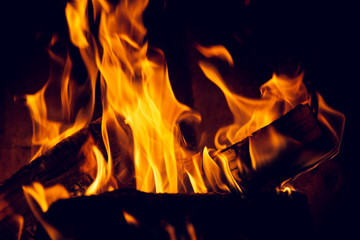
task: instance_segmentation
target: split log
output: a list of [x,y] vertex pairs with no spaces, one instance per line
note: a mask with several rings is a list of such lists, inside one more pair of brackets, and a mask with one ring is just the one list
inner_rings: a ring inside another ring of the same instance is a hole
[[[83,197],[56,201],[44,215],[43,219],[54,227],[67,239],[170,239],[169,232],[173,232],[177,239],[190,239],[191,232],[195,233],[197,239],[309,239],[312,233],[311,217],[305,196],[295,192],[290,196],[284,193],[266,192],[261,193],[248,199],[243,199],[239,195],[223,194],[157,194],[145,193],[134,190],[119,190],[95,196]],[[40,226],[35,239],[48,239],[46,232]],[[129,225],[124,218],[124,211],[137,220]]]
[[[274,188],[284,181],[298,174],[314,167],[323,160],[329,158],[336,153],[336,142],[326,130],[321,125],[315,116],[308,104],[298,106],[270,124],[258,130],[243,140],[221,151],[222,154],[226,156],[233,176],[243,190],[248,192],[257,191]],[[214,158],[216,162],[216,156]]]

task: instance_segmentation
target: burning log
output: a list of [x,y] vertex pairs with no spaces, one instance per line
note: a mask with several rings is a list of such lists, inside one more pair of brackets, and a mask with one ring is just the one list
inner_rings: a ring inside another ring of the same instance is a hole
[[[49,151],[40,157],[31,162],[22,168],[2,185],[0,188],[0,199],[2,199],[0,208],[1,214],[8,212],[21,215],[25,219],[23,233],[23,238],[30,238],[33,230],[32,226],[37,222],[27,203],[23,193],[22,186],[31,184],[33,181],[37,181],[41,183],[45,186],[50,186],[59,183],[63,184],[74,196],[85,191],[83,186],[87,186],[92,182],[80,170],[80,166],[85,160],[78,154],[81,147],[85,142],[88,137],[88,130],[87,128],[80,131],[68,138],[62,141]],[[10,231],[7,227],[6,229],[1,229],[0,236],[6,236],[6,231]],[[0,221],[6,222],[6,218],[4,219],[0,218]]]
[[[264,192],[248,199],[243,199],[239,195],[225,194],[159,194],[145,193],[134,190],[119,190],[95,196],[83,197],[61,200],[53,204],[43,217],[46,222],[54,227],[66,239],[112,239],[117,237],[123,239],[170,239],[173,235],[178,239],[204,239],[305,239],[312,235],[311,218],[307,203],[306,197],[298,193],[294,193],[290,196],[284,193],[278,194],[274,192]],[[39,228],[36,234],[36,239],[48,239],[45,229]]]
[[[247,191],[256,191],[276,186],[286,179],[294,176],[298,173],[314,166],[322,159],[329,156],[334,148],[334,143],[318,122],[308,105],[300,105],[271,124],[259,130],[242,141],[220,152],[227,158],[233,176],[240,186]],[[1,208],[2,213],[6,209],[13,209],[15,213],[25,217],[25,235],[28,228],[36,221],[27,205],[22,189],[22,185],[28,185],[34,181],[42,183],[45,187],[61,183],[74,196],[82,195],[93,180],[80,170],[84,162],[84,156],[78,153],[91,134],[97,140],[101,139],[101,134],[99,130],[100,122],[93,122],[89,127],[82,130],[59,143],[52,149],[23,168],[9,179],[0,188],[1,198],[9,205]],[[274,155],[267,146],[269,140],[274,134],[284,140],[286,144]],[[270,158],[260,166],[253,166],[251,161],[252,157],[267,156],[270,150]],[[135,186],[132,180],[128,185],[123,185],[118,188],[130,188]],[[121,148],[116,154],[122,155]],[[219,156],[214,156],[215,163]]]
[[227,157],[229,163],[230,169],[234,178],[243,189],[249,191],[263,190],[267,188],[272,188],[278,185],[285,180],[294,176],[315,166],[322,160],[330,158],[336,151],[336,140],[331,138],[316,118],[308,104],[300,105],[269,125],[257,131],[250,136],[239,142],[219,152]]
[[[335,155],[338,149],[338,140],[331,135],[320,123],[308,104],[298,106],[270,124],[258,130],[251,135],[227,148],[220,151],[209,152],[210,156],[219,166],[223,165],[225,160],[234,180],[245,194],[272,189],[280,185],[285,181],[295,176],[300,173],[313,168],[323,160],[328,159]],[[206,159],[198,157],[195,161],[199,161],[196,163],[202,170],[202,174],[205,175],[204,166]],[[230,186],[235,186],[230,183],[231,180],[223,174],[222,181],[228,181]],[[191,170],[194,163],[190,161],[188,164]],[[223,173],[229,170],[223,169]],[[202,177],[206,180],[206,176]]]
[[[23,238],[31,238],[34,230],[33,226],[37,222],[24,196],[22,186],[29,185],[33,182],[38,182],[47,187],[57,184],[62,184],[72,196],[76,196],[83,195],[93,180],[88,174],[84,174],[83,166],[86,160],[82,150],[89,138],[94,138],[100,146],[101,136],[101,132],[100,127],[102,119],[98,119],[85,128],[60,142],[55,146],[43,155],[37,158],[26,165],[10,178],[0,185],[0,222],[8,222],[7,218],[17,218],[21,216],[25,219],[23,233]],[[7,236],[9,231],[13,232],[10,227],[0,228],[0,236]],[[119,184],[119,188],[129,188],[134,187],[134,182],[129,179],[125,186]],[[122,151],[116,148],[112,148],[116,150],[116,157],[124,157]],[[131,175],[132,167],[127,165],[128,174]],[[116,168],[125,167],[115,165]],[[13,236],[18,234],[9,233]]]

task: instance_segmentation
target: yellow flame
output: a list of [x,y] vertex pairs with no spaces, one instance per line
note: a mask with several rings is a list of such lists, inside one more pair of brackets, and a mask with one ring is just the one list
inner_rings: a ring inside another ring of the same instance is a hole
[[66,17],[70,26],[71,23],[71,27],[69,27],[70,38],[73,44],[78,47],[81,48],[87,47],[89,43],[88,42],[85,34],[89,28],[88,26],[88,22],[82,20],[87,19],[87,1],[77,0],[67,3],[65,10]]
[[[149,0],[121,0],[117,5],[103,0],[76,0],[67,3],[65,12],[68,23],[70,39],[79,51],[87,70],[88,77],[84,86],[79,86],[71,79],[72,63],[68,54],[66,60],[49,50],[49,54],[55,64],[61,65],[62,73],[58,76],[51,71],[48,82],[35,94],[25,96],[33,122],[33,144],[39,147],[38,152],[32,156],[32,161],[60,141],[86,126],[93,117],[96,82],[99,76],[103,114],[101,122],[101,131],[106,153],[106,158],[91,140],[84,147],[86,162],[84,169],[94,180],[84,195],[98,194],[104,191],[116,189],[117,185],[114,179],[122,179],[121,174],[114,171],[115,163],[123,159],[113,159],[112,147],[115,143],[130,156],[134,163],[136,187],[140,191],[162,193],[176,193],[180,191],[192,191],[197,193],[242,191],[232,173],[229,164],[234,154],[219,151],[243,139],[282,116],[299,104],[311,103],[311,96],[303,83],[304,71],[295,77],[273,74],[272,78],[260,87],[261,97],[257,99],[246,98],[235,93],[229,89],[216,67],[204,61],[199,62],[199,66],[207,78],[220,88],[234,117],[233,123],[218,130],[214,140],[217,150],[204,147],[203,151],[196,154],[185,149],[179,126],[180,121],[193,120],[200,121],[201,117],[190,108],[177,100],[172,90],[164,55],[161,50],[149,48],[145,38],[147,31],[143,24],[142,15]],[[59,232],[43,220],[38,208],[45,213],[51,204],[60,198],[68,198],[69,194],[64,187],[57,185],[46,190],[39,182],[32,185],[23,187],[25,196],[35,215],[43,225],[51,238],[58,239],[62,237]],[[289,141],[270,127],[268,141],[259,143],[250,138],[249,143],[252,167],[255,170],[269,163]],[[329,131],[337,142],[340,143],[344,126],[344,116],[328,106],[318,93],[319,106],[318,119]],[[195,45],[199,52],[207,58],[220,58],[231,66],[235,65],[232,56],[224,46],[218,45],[207,47]],[[58,112],[63,114],[56,118],[49,113],[52,108],[46,98],[46,92],[60,78],[61,84],[61,106]],[[88,103],[76,112],[74,107],[80,95],[85,92],[89,94]],[[129,213],[123,211],[124,217],[128,224],[138,225],[139,221]],[[169,234],[170,239],[176,239],[175,228],[165,222],[164,227]],[[195,228],[188,222],[187,230],[191,239],[196,239]],[[278,190],[290,193],[294,190],[288,185],[282,185]],[[89,9],[93,9],[93,19],[96,19],[96,24],[89,22]],[[240,163],[236,163],[240,173],[249,170]],[[90,29],[90,26],[99,25],[96,37]],[[58,39],[54,37],[51,42],[53,46]],[[188,189],[185,179],[192,185]],[[262,148],[255,148],[256,144],[261,144]]]
[[260,99],[252,99],[241,96],[232,92],[226,85],[220,74],[214,66],[205,62],[199,62],[200,67],[208,79],[217,85],[222,91],[226,98],[229,107],[234,117],[234,123],[230,125],[220,128],[217,133],[215,139],[215,145],[218,149],[222,149],[242,140],[257,130],[269,124],[283,115],[299,104],[309,103],[310,97],[302,80],[304,72],[295,78],[289,78],[285,76],[278,76],[274,74],[272,78],[260,88],[262,96]]
[[92,183],[87,189],[85,193],[85,195],[92,195],[96,194],[100,192],[102,186],[106,185],[109,179],[110,179],[109,174],[106,167],[107,165],[103,156],[99,149],[95,146],[93,146],[92,149],[94,156],[96,160],[97,172],[96,177]]
[[[228,88],[224,80],[216,68],[208,62],[200,61],[199,65],[205,76],[220,88],[226,99],[234,118],[233,123],[218,130],[215,137],[215,146],[219,149],[223,149],[246,138],[259,129],[268,125],[295,107],[300,104],[307,104],[311,105],[311,95],[308,91],[303,81],[304,72],[299,73],[296,77],[289,77],[285,75],[279,75],[273,74],[272,78],[260,87],[261,97],[257,99],[247,98],[234,93]],[[259,142],[254,138],[249,138],[249,150],[251,158],[251,167],[255,170],[270,163],[287,144],[292,139],[288,139],[275,131],[275,129],[270,128],[268,132],[268,139]],[[324,127],[330,131],[339,148],[344,127],[344,116],[339,112],[329,107],[318,92],[316,95],[319,103],[318,118]],[[233,66],[232,58],[224,57],[229,55],[226,49],[222,48],[218,52],[211,48],[205,48],[198,45],[197,48],[205,57],[217,57],[226,61]],[[238,168],[240,172],[244,170],[240,164]]]
[[[163,54],[160,50],[155,50],[158,60],[147,58],[148,49],[147,44],[143,42],[146,31],[142,22],[142,14],[148,2],[144,1],[122,1],[116,6],[106,5],[106,10],[102,4],[96,4],[96,11],[100,13],[99,40],[102,51],[101,56],[97,53],[99,49],[93,49],[97,67],[101,74],[101,83],[103,107],[102,134],[104,142],[108,155],[109,172],[112,164],[112,159],[109,141],[109,128],[118,130],[114,133],[119,142],[129,142],[129,137],[125,134],[119,122],[123,119],[132,128],[133,147],[130,151],[134,158],[137,189],[148,192],[178,192],[178,182],[184,173],[178,170],[176,158],[185,154],[180,145],[181,137],[178,132],[178,122],[184,118],[191,109],[177,101],[172,91]],[[70,32],[78,32],[77,26],[87,26],[86,14],[83,14],[83,4],[69,5],[69,11],[79,11],[71,16],[82,16],[81,24],[72,24],[73,18],[68,18]],[[86,29],[80,32],[91,32]],[[85,44],[77,44],[82,48]]]
[[[32,144],[37,150],[32,156],[31,161],[38,157],[62,140],[78,131],[87,125],[91,120],[93,112],[95,92],[95,83],[96,77],[94,71],[89,70],[89,75],[91,79],[86,82],[83,86],[78,86],[71,78],[72,62],[68,53],[65,60],[49,50],[50,56],[53,60],[49,78],[47,82],[37,93],[30,95],[25,95],[26,104],[29,109],[33,124],[33,129]],[[76,100],[87,92],[87,87],[90,89],[91,95],[88,103],[75,112],[75,106]],[[56,99],[52,99],[46,96],[48,92],[57,91],[58,84],[60,84],[61,105],[59,110],[56,104]],[[58,75],[56,69],[62,68],[62,74]],[[63,117],[57,114],[63,112]],[[89,83],[90,80],[94,83]],[[55,36],[53,39],[57,39]]]
[[[30,208],[37,219],[42,225],[52,240],[53,239],[65,239],[59,231],[46,221],[43,219],[42,214],[46,212],[51,204],[55,202],[60,199],[66,199],[70,197],[68,192],[62,185],[58,184],[48,188],[44,188],[39,182],[35,182],[30,186],[23,186],[24,195]],[[42,211],[39,210],[38,205]]]
[[204,193],[208,192],[208,190],[206,186],[203,178],[202,163],[203,163],[202,156],[198,153],[192,157],[190,163],[185,165],[185,170],[188,176],[192,186],[194,192],[197,193]]
[[[147,0],[121,1],[116,5],[110,2],[97,0],[90,1],[78,0],[67,3],[65,11],[68,23],[70,38],[73,44],[78,47],[82,58],[88,71],[87,87],[91,94],[88,104],[78,112],[74,122],[64,125],[64,121],[70,122],[73,111],[73,106],[78,92],[71,78],[71,59],[67,57],[63,65],[61,100],[62,121],[50,121],[47,111],[48,107],[44,97],[50,81],[36,94],[26,96],[34,122],[34,144],[42,145],[40,151],[35,157],[41,154],[62,139],[86,125],[92,117],[95,97],[95,84],[99,74],[103,112],[101,126],[102,136],[106,152],[105,158],[93,143],[86,155],[90,162],[96,163],[96,173],[93,177],[94,181],[85,194],[96,194],[104,190],[117,189],[113,179],[121,179],[120,173],[114,172],[114,167],[119,159],[113,159],[112,150],[114,143],[122,148],[133,160],[135,172],[136,188],[141,191],[163,193],[175,193],[181,191],[193,191],[199,193],[211,191],[228,192],[234,189],[241,191],[231,172],[228,162],[232,156],[206,147],[198,154],[186,150],[178,124],[182,121],[191,120],[200,121],[200,116],[187,106],[177,101],[171,87],[164,55],[161,50],[149,48],[145,40],[146,30],[143,24],[142,15],[148,4]],[[257,130],[269,124],[283,115],[299,104],[310,103],[311,97],[302,81],[304,72],[295,77],[273,74],[272,78],[260,87],[261,97],[258,99],[247,98],[231,92],[216,67],[202,60],[199,65],[207,78],[219,87],[224,94],[234,118],[233,123],[218,130],[214,141],[217,149],[223,149],[247,137]],[[285,146],[287,139],[270,129],[268,143],[261,151],[255,150],[253,139],[249,141],[252,168],[256,169],[266,164]],[[219,58],[234,66],[233,58],[224,46],[218,45],[207,47],[196,45],[197,50],[207,58]],[[327,107],[320,96],[319,119],[339,140],[342,130],[331,130],[334,117],[339,114]],[[99,26],[96,37],[90,29],[90,25]],[[93,14],[96,24],[90,23],[88,14]],[[239,171],[246,171],[245,167],[240,164]],[[337,122],[340,127],[342,123],[341,116]],[[191,187],[185,185],[190,181]],[[93,9],[93,13],[89,13],[89,9]]]
[[70,197],[68,192],[62,185],[58,184],[46,189],[45,190],[41,183],[37,182],[33,182],[32,185],[28,186],[24,186],[22,187],[26,198],[28,199],[30,197],[34,199],[37,203],[43,212],[46,212],[51,204],[56,201],[60,199],[66,199]]
[[203,165],[205,174],[209,182],[212,189],[216,191],[223,192],[230,192],[230,190],[226,184],[224,182],[222,178],[222,171],[220,167],[215,163],[213,158],[210,157],[207,147],[205,147],[203,151]]
[[280,186],[276,188],[276,190],[279,194],[279,192],[283,192],[288,194],[290,196],[292,192],[296,191],[296,190],[288,181],[287,179],[285,182],[284,180],[283,184],[282,182]]

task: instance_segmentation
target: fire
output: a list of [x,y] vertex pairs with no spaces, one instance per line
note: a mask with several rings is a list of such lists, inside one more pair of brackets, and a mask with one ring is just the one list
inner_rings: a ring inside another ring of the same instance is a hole
[[51,239],[64,239],[64,237],[58,230],[48,223],[42,218],[42,214],[47,211],[50,205],[56,201],[60,199],[66,199],[70,197],[68,191],[60,184],[55,185],[49,188],[44,188],[39,182],[35,182],[30,186],[23,186],[24,195],[28,204],[34,215],[37,219],[42,225],[45,229]]
[[123,211],[123,215],[125,220],[129,225],[133,225],[137,226],[139,225],[139,221],[132,215],[128,213],[124,210]]
[[107,190],[108,191],[112,190],[117,187],[116,182],[112,180],[111,172],[111,168],[107,161],[104,159],[103,155],[99,149],[95,144],[93,139],[90,136],[89,138],[80,151],[84,154],[86,160],[82,170],[94,179],[91,185],[86,189],[85,195],[94,195],[99,194]]
[[[33,130],[32,145],[36,151],[32,155],[31,161],[38,157],[54,146],[63,139],[73,134],[83,128],[91,121],[94,105],[94,95],[91,95],[88,103],[77,111],[77,101],[79,97],[85,94],[86,90],[83,89],[83,86],[79,86],[72,80],[71,75],[72,63],[69,54],[64,58],[52,52],[51,48],[48,50],[52,65],[49,78],[47,82],[37,93],[30,95],[26,95],[23,97],[16,97],[15,100],[24,98],[29,109],[33,124]],[[60,84],[60,92],[55,93],[61,96],[61,102],[57,103],[49,100],[47,94],[54,94],[57,90]],[[56,44],[58,38],[53,36],[50,47]],[[93,92],[94,92],[94,84],[90,84]],[[59,75],[58,71],[63,71]],[[85,86],[90,83],[86,82]]]
[[[96,79],[100,81],[102,107],[101,132],[106,152],[103,154],[92,140],[88,141],[82,150],[88,161],[83,170],[95,179],[84,194],[88,195],[97,194],[117,188],[116,180],[124,180],[121,174],[114,171],[114,166],[119,159],[114,158],[112,149],[115,144],[125,151],[132,159],[135,171],[136,189],[146,192],[165,193],[192,192],[200,193],[213,192],[243,192],[231,173],[228,161],[232,157],[220,151],[238,142],[279,118],[300,104],[311,104],[313,95],[308,92],[303,80],[304,71],[293,77],[273,74],[272,78],[260,87],[261,97],[258,99],[245,98],[231,91],[215,66],[209,63],[210,58],[218,58],[228,63],[230,67],[234,66],[233,59],[225,47],[220,45],[205,47],[198,44],[196,48],[206,59],[199,62],[199,66],[206,77],[221,90],[234,117],[233,123],[218,130],[214,142],[217,149],[199,149],[198,153],[187,150],[179,126],[180,121],[200,121],[201,117],[196,111],[178,101],[173,93],[168,74],[165,58],[161,50],[149,47],[145,40],[146,30],[142,21],[142,14],[148,3],[148,0],[122,1],[118,5],[98,0],[78,0],[67,3],[65,11],[69,28],[69,33],[72,44],[78,48],[88,73],[88,77],[84,86],[77,86],[71,75],[72,64],[69,56],[62,62],[63,72],[61,79],[61,111],[64,115],[58,120],[52,120],[46,98],[46,92],[56,76],[50,75],[49,80],[37,94],[25,96],[34,124],[33,144],[41,146],[34,159],[63,139],[87,125],[93,117]],[[249,145],[251,158],[251,167],[255,170],[269,163],[289,141],[274,129],[269,129],[269,138],[260,152],[254,147],[255,143],[250,139]],[[344,116],[326,105],[319,93],[318,119],[332,134],[335,140],[340,144],[344,123]],[[50,203],[48,197],[38,185],[34,183],[33,188],[24,187],[25,193],[37,201],[43,211],[47,210]],[[86,105],[75,109],[76,96],[84,91],[90,92]],[[194,239],[195,235],[192,225],[188,225],[189,233]],[[134,222],[129,214],[123,213],[128,222]],[[54,54],[50,52],[54,60],[62,59]],[[94,26],[98,27],[96,35],[92,29]],[[244,167],[238,165],[241,172]]]
[[23,186],[23,191],[24,189],[25,196],[28,202],[32,208],[35,208],[33,204],[31,203],[31,199],[34,199],[43,212],[46,212],[51,204],[56,201],[60,199],[65,199],[70,197],[66,189],[61,185],[55,185],[49,188],[45,189],[40,183],[36,182],[35,182],[30,186]]
[[[147,5],[147,1],[124,1],[109,11],[109,6],[104,7],[101,1],[94,5],[96,14],[100,14],[99,39],[101,46],[101,57],[97,47],[93,45],[94,60],[100,73],[102,94],[103,111],[102,122],[102,134],[107,153],[107,163],[109,172],[113,163],[109,140],[109,132],[119,144],[131,141],[122,126],[122,122],[131,127],[133,143],[125,146],[134,158],[136,183],[137,189],[147,192],[166,192],[173,193],[178,192],[181,181],[184,174],[176,159],[187,157],[181,145],[181,134],[178,127],[179,121],[191,118],[200,118],[190,108],[177,101],[172,91],[163,54],[160,50],[153,49],[153,56],[149,56],[148,44],[143,42],[146,32],[141,19],[142,13]],[[70,33],[75,44],[80,48],[88,48],[89,44],[84,43],[85,36],[76,36],[80,33],[90,32],[84,28],[88,25],[83,3],[77,2],[75,4],[68,4],[66,11],[68,18]]]
[[279,194],[279,192],[283,192],[288,194],[290,196],[292,192],[296,191],[294,187],[289,183],[286,181],[284,182],[280,185],[280,186],[276,188],[276,190]]
[[237,142],[242,140],[257,130],[269,124],[289,111],[299,104],[303,104],[310,103],[311,99],[302,80],[304,75],[304,72],[294,78],[290,78],[284,75],[278,76],[275,73],[269,81],[262,85],[260,89],[261,95],[261,99],[254,99],[243,97],[232,92],[226,85],[222,77],[215,67],[209,63],[200,60],[199,65],[206,77],[219,87],[225,96],[226,100],[234,118],[234,123],[228,126],[223,127],[218,130],[215,140],[215,146],[219,149],[223,149]]

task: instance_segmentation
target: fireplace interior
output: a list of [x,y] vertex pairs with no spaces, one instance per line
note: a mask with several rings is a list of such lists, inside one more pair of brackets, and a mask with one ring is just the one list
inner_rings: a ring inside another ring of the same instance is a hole
[[[259,88],[275,74],[295,77],[303,73],[303,80],[310,94],[320,93],[329,105],[345,115],[346,123],[338,154],[306,165],[297,164],[298,154],[287,155],[262,172],[248,175],[242,187],[247,190],[240,192],[229,187],[230,191],[225,193],[220,188],[206,193],[189,193],[185,190],[192,180],[187,178],[180,193],[157,193],[136,190],[136,182],[132,174],[137,171],[130,161],[125,161],[115,167],[124,170],[127,181],[118,181],[116,191],[103,190],[98,195],[84,196],[95,175],[84,170],[84,145],[94,142],[102,153],[106,153],[106,146],[102,141],[101,118],[104,107],[101,103],[100,77],[96,76],[95,103],[90,123],[48,150],[29,164],[35,150],[32,143],[33,130],[31,118],[24,95],[37,93],[51,76],[60,77],[64,70],[50,58],[48,49],[65,60],[68,52],[72,63],[71,76],[79,86],[85,85],[89,73],[80,52],[71,40],[65,12],[67,1],[61,0],[52,1],[36,0],[4,3],[1,22],[3,66],[0,93],[0,239],[45,239],[66,237],[72,239],[109,239],[113,238],[136,239],[222,239],[354,239],[359,238],[358,171],[359,167],[358,140],[360,125],[357,95],[358,44],[356,11],[350,2],[306,1],[259,0],[191,1],[150,0],[142,16],[147,32],[144,38],[151,48],[153,59],[159,57],[156,49],[162,49],[167,64],[170,83],[176,99],[201,115],[202,121],[183,121],[178,124],[189,151],[198,152],[204,147],[215,148],[214,139],[219,128],[230,124],[235,120],[223,92],[202,71],[199,61],[208,61],[217,67],[228,87],[236,94],[250,98],[260,98]],[[50,234],[36,215],[43,208],[25,195],[22,186],[29,186],[36,180],[49,188],[61,182],[72,197],[54,202],[40,218],[58,229]],[[199,46],[224,45],[231,55],[233,66],[221,58],[209,59],[199,51]],[[54,84],[45,97],[50,107],[49,116],[55,119],[58,115],[59,96],[58,85]],[[315,137],[317,146],[333,147],[332,140]],[[283,191],[274,189],[288,178],[292,190]],[[312,95],[311,116],[317,116],[317,98]],[[117,155],[126,157],[128,153],[119,146],[114,148]],[[86,93],[75,108],[80,109],[88,100]],[[312,128],[303,131],[317,137]],[[284,115],[285,124],[295,122]],[[99,18],[93,17],[94,26],[99,25]],[[300,145],[294,144],[291,153]],[[95,5],[89,5],[90,14]],[[113,4],[126,1],[109,1]],[[299,153],[305,152],[302,144]],[[312,120],[305,117],[304,123]],[[260,128],[260,135],[265,131]]]

